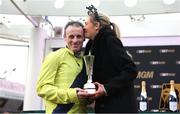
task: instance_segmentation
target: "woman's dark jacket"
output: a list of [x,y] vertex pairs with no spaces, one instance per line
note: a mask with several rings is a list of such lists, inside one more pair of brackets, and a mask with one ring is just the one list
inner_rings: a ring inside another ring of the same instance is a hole
[[105,113],[114,112],[118,113],[123,112],[137,112],[136,99],[135,100],[134,90],[134,86],[133,82],[137,75],[137,71],[136,67],[131,58],[127,53],[121,42],[116,36],[114,32],[109,28],[108,27],[104,27],[98,33],[93,41],[91,39],[87,44],[85,50],[85,54],[88,54],[89,50],[91,50],[91,53],[95,56],[93,72],[93,80],[94,82],[98,82],[104,85],[106,91],[108,96],[98,98],[96,101],[95,108],[95,112],[100,112]]

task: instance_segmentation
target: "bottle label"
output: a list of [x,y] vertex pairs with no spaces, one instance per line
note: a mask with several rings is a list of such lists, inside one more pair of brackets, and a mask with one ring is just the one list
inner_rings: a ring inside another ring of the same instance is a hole
[[176,111],[177,109],[177,104],[178,106],[177,102],[169,102],[169,109],[172,111]]
[[142,111],[146,111],[147,109],[147,102],[140,102],[140,110]]

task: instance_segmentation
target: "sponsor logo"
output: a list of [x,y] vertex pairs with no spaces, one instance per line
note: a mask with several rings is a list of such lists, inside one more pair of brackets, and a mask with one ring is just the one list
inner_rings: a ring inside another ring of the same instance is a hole
[[165,77],[169,77],[174,76],[172,77],[176,76],[176,73],[160,73],[160,76]]
[[138,65],[142,64],[138,61],[133,62],[136,64],[134,65]]
[[142,79],[153,79],[154,73],[154,71],[139,71],[138,74],[137,78]]
[[134,85],[134,88],[139,89],[140,87],[140,85]]
[[151,53],[152,51],[153,50],[148,50],[142,49],[144,50],[136,50],[136,53],[142,54],[143,53]]
[[179,60],[175,62],[177,63],[176,64],[180,65],[180,60]]
[[162,87],[162,85],[151,85],[150,88],[155,89],[161,89]]
[[175,49],[160,49],[159,52],[162,53],[175,53]]
[[166,64],[166,61],[150,61],[150,64],[153,65],[162,65]]

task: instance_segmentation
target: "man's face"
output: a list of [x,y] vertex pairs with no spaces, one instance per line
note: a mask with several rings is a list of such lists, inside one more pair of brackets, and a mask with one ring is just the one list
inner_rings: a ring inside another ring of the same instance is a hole
[[82,32],[84,32],[82,27],[73,26],[69,26],[68,28],[67,26],[65,37],[64,35],[65,39],[65,40],[69,49],[74,52],[77,52],[81,50],[83,44],[84,38],[84,33]]

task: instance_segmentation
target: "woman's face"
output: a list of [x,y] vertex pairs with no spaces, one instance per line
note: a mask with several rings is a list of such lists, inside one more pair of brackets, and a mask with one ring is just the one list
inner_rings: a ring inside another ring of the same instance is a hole
[[99,28],[97,21],[96,23],[93,23],[90,16],[86,18],[84,29],[85,33],[85,37],[89,39],[92,39],[92,41],[98,32]]

